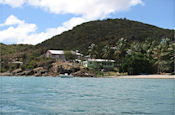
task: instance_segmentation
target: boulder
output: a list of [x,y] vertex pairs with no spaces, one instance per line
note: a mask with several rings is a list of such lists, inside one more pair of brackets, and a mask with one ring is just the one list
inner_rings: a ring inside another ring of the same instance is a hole
[[80,77],[94,77],[95,75],[91,73],[81,70],[74,73],[72,73],[72,75]]
[[9,76],[13,75],[9,72],[3,72],[5,73],[0,73],[0,76]]
[[34,76],[42,76],[42,74],[44,74],[48,71],[42,67],[38,67],[38,68],[33,69]]
[[14,70],[12,73],[12,75],[17,75],[22,72],[22,69],[21,68]]
[[34,73],[38,73],[36,72],[43,70],[45,68],[41,67],[38,67],[33,69]]
[[25,73],[23,74],[28,75],[33,75],[34,71],[32,70],[27,70],[23,72]]
[[25,72],[21,72],[19,73],[14,74],[17,76],[25,76]]

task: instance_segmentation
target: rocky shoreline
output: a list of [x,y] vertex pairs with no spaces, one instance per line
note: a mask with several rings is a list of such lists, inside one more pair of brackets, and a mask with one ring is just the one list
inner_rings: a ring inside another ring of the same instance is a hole
[[[72,75],[76,77],[96,77],[98,76],[97,75],[93,73],[93,71],[80,65],[80,64],[69,62],[57,61],[53,63],[52,63],[50,67],[47,64],[47,66],[32,68],[34,69],[28,69],[24,70],[21,68],[16,69],[10,72],[11,71],[3,72],[5,73],[0,73],[0,76],[15,76],[15,77],[19,76],[19,77],[23,76],[28,77],[28,76],[37,77],[59,77],[60,73],[61,74],[67,73]],[[97,77],[109,78],[141,78],[145,79],[146,78],[150,79],[148,78],[168,79],[175,79],[175,75],[166,74],[164,75],[124,75],[120,74],[122,75],[106,76],[99,76]]]
[[59,77],[60,73],[61,74],[67,73],[70,74],[74,76],[85,77],[95,77],[95,74],[91,71],[90,70],[79,65],[79,64],[67,62],[58,61],[54,63],[53,62],[52,67],[48,68],[42,67],[33,68],[33,69],[24,70],[21,68],[19,68],[10,72],[8,71],[9,72],[0,73],[0,76],[37,76],[35,77],[40,76],[48,76]]

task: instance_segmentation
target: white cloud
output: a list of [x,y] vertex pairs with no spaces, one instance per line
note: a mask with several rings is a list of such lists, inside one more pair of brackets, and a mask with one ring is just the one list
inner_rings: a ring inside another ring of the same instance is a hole
[[23,6],[23,4],[25,0],[0,0],[0,3],[3,4],[7,4],[11,6],[12,7],[20,7],[22,4]]
[[3,26],[14,25],[19,24],[23,24],[25,22],[20,20],[19,19],[12,15],[11,15],[6,19],[5,23],[1,24],[0,23],[0,27]]
[[[71,29],[75,26],[84,22],[97,19],[102,19],[108,16],[109,14],[119,12],[124,10],[128,10],[131,7],[140,4],[144,5],[143,4],[142,0],[0,0],[0,4],[7,4],[13,7],[20,7],[24,4],[28,4],[32,6],[39,7],[44,10],[51,13],[60,14],[73,14],[74,16],[69,20],[62,23],[62,26],[55,28],[46,29],[46,32],[36,33],[37,27],[35,24],[30,24],[26,23],[22,20],[20,20],[16,17],[12,15],[8,17],[6,21],[2,24],[0,24],[0,27],[5,26],[10,26],[8,29],[0,31],[0,42],[4,41],[5,40],[12,40],[17,42],[18,43],[23,43],[36,44],[49,38],[53,36],[54,35],[62,33],[64,31]],[[15,28],[14,25],[18,25]],[[11,33],[8,35],[6,34]]]
[[104,17],[111,13],[121,11],[129,8],[138,4],[143,4],[142,0],[0,0],[0,3],[3,4],[7,4],[13,7],[19,7],[23,5],[25,3],[30,5],[33,6],[39,7],[48,11],[52,13],[59,14],[66,14],[68,13],[73,14],[80,15],[83,17],[89,18],[91,19]]
[[127,9],[132,6],[134,6],[138,4],[143,4],[142,0],[56,0],[26,0],[27,3],[34,6],[37,6],[49,11],[50,12],[58,14],[66,14],[68,13],[82,15],[83,17],[90,18],[97,18],[102,17],[114,12],[123,10]]
[[19,43],[32,44],[36,44],[41,42],[53,36],[54,35],[59,33],[60,32],[56,29],[58,28],[51,28],[46,30],[46,32],[36,33],[37,27],[35,24],[26,23],[26,22],[19,19],[13,15],[12,15],[10,16],[9,16],[3,24],[0,24],[2,28],[3,26],[8,27],[8,28],[1,31],[0,32],[0,42],[9,41],[11,43]]
[[43,41],[49,38],[50,38],[55,35],[62,33],[64,31],[71,29],[76,25],[81,23],[85,21],[81,18],[78,18],[80,17],[70,19],[70,20],[63,23],[62,26],[60,26],[56,28],[49,28],[44,32],[37,33],[37,26],[35,24],[27,23],[24,21],[19,19],[13,15],[10,15],[6,20],[4,23],[0,24],[0,27],[7,27],[7,29],[1,30],[0,33],[0,42],[5,42],[9,41],[10,43],[25,44],[34,44],[34,45]]

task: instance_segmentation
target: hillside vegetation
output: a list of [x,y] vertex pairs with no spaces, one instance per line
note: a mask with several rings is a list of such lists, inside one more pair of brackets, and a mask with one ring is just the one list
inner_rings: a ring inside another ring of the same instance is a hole
[[[159,28],[155,26],[125,19],[106,19],[108,20],[97,21],[93,21],[81,24],[75,27],[71,30],[64,32],[49,39],[41,43],[34,46],[32,45],[10,45],[0,44],[1,50],[1,72],[11,72],[19,68],[23,70],[29,70],[34,69],[38,67],[42,67],[48,71],[51,71],[50,68],[55,61],[55,60],[48,58],[44,58],[44,53],[49,49],[78,50],[85,55],[89,55],[93,58],[113,59],[116,61],[117,71],[120,72],[127,72],[128,74],[151,73],[158,73],[167,72],[172,73],[174,66],[173,62],[174,58],[174,43],[173,39],[174,35],[174,31],[167,29]],[[14,64],[15,61],[21,62],[24,64]]]
[[124,38],[130,41],[130,42],[137,41],[141,42],[147,40],[156,40],[160,41],[163,38],[169,38],[173,41],[173,30],[164,29],[160,28],[150,25],[139,22],[129,20],[125,19],[106,19],[108,20],[97,21],[93,21],[85,23],[82,24],[75,27],[71,30],[61,33],[63,34],[57,35],[37,45],[39,47],[45,47],[49,49],[78,49],[82,52],[86,53],[87,52],[87,48],[91,43],[98,44],[114,46],[118,40],[118,39],[123,38]]

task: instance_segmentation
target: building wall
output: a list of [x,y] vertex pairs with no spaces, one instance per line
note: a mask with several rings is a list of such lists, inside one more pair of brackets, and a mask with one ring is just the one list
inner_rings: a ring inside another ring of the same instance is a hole
[[58,54],[56,55],[51,55],[52,58],[59,59],[65,61],[66,59],[65,60],[65,55],[63,54]]
[[87,65],[88,62],[87,61],[83,61],[82,65],[85,67],[89,67]]
[[65,61],[66,59],[65,60],[65,55],[63,54],[59,54],[55,55],[51,54],[48,50],[46,53],[46,57],[48,58],[52,58],[59,59]]
[[48,50],[46,53],[46,57],[49,58],[51,54],[50,53]]

